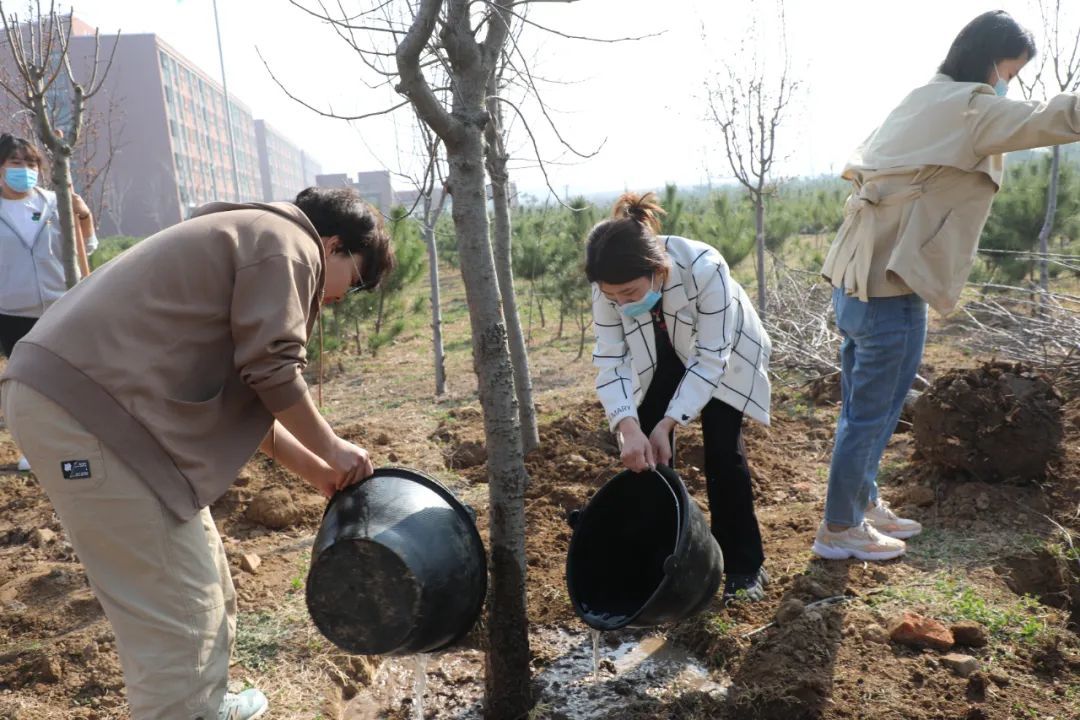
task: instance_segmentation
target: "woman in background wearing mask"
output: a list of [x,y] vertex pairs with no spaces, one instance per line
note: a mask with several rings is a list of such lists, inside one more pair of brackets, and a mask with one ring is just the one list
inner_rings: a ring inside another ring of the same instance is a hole
[[824,517],[813,544],[814,553],[828,559],[888,560],[905,553],[905,540],[922,531],[919,522],[898,517],[879,499],[876,478],[882,453],[897,423],[907,391],[911,388],[923,354],[928,305],[944,315],[956,306],[976,254],[979,238],[1004,175],[1003,153],[1080,141],[1080,95],[1066,92],[1041,103],[1007,99],[1008,85],[1037,52],[1031,34],[1002,10],[976,16],[956,37],[936,76],[902,100],[848,161],[842,176],[854,185],[845,207],[845,217],[821,270],[832,285],[836,324],[844,340],[841,349],[842,408],[835,437]]
[[678,236],[659,236],[661,209],[652,193],[640,196],[628,192],[615,203],[611,218],[594,226],[586,242],[586,276],[593,285],[593,314],[596,338],[597,393],[605,409],[611,430],[623,434],[621,460],[628,469],[639,472],[659,464],[674,465],[674,429],[701,417],[705,455],[705,470],[712,532],[724,554],[726,576],[724,598],[762,599],[767,581],[761,536],[754,510],[751,480],[741,433],[743,414],[767,425],[770,421],[769,340],[744,289],[730,277],[725,259],[710,245]]
[[[44,165],[42,153],[29,141],[5,133],[0,136],[0,347],[5,357],[10,357],[14,345],[27,334],[41,316],[67,289],[63,267],[62,240],[55,193],[37,186]],[[81,197],[73,194],[73,209],[84,238],[88,256],[98,246],[90,210]],[[24,471],[31,469],[25,457],[20,457],[18,467]]]
[[[62,240],[55,193],[41,188],[38,182],[44,164],[42,153],[27,140],[3,133],[0,137],[0,349],[9,357],[15,343],[27,333],[48,307],[67,291],[62,260]],[[73,194],[73,210],[85,238],[87,254],[92,253],[97,246],[92,215],[83,198]]]

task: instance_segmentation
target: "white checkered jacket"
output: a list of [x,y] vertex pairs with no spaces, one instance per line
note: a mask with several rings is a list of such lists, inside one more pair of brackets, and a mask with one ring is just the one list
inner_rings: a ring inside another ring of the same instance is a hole
[[[662,290],[662,308],[673,347],[687,369],[665,413],[684,426],[696,418],[710,398],[717,398],[767,426],[770,421],[770,384],[767,368],[772,345],[746,292],[730,275],[726,261],[716,249],[702,242],[675,236],[661,236],[673,266]],[[604,297],[595,283],[593,287],[593,317],[596,342],[593,360],[598,369],[596,388],[612,430],[626,417],[637,417],[637,408],[649,386],[656,366],[655,335],[650,313],[631,319],[620,313],[617,304]]]

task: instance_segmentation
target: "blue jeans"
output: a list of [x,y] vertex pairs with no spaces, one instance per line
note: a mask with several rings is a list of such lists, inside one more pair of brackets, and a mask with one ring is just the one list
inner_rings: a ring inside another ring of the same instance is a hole
[[924,348],[927,323],[927,304],[915,294],[872,298],[867,303],[848,295],[841,289],[833,289],[833,303],[837,326],[843,338],[840,354],[842,407],[837,426],[831,463],[825,513],[826,522],[838,525],[855,526],[862,522],[865,508],[878,499],[876,479],[882,455],[898,421],[906,395],[916,376]]

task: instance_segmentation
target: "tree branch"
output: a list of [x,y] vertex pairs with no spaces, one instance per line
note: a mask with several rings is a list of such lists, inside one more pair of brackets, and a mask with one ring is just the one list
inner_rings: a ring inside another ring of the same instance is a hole
[[[577,35],[558,30],[541,24],[529,19],[522,13],[516,12],[511,8],[516,5],[529,4],[530,3],[503,3],[506,10],[526,24],[548,33],[568,39],[595,43],[610,44],[632,41],[638,41],[663,36],[667,31],[663,31],[636,36],[631,36],[612,38],[603,38],[591,36]],[[552,2],[571,2],[575,0],[546,0]],[[493,0],[478,0],[486,4],[491,5]],[[535,3],[538,0],[530,0]]]
[[[513,51],[521,59],[522,67],[519,72],[523,72],[528,87],[532,92],[537,103],[548,125],[554,133],[561,144],[574,154],[583,159],[588,159],[597,155],[606,143],[606,138],[602,140],[596,149],[591,152],[583,152],[578,150],[565,139],[550,114],[538,87],[535,82],[528,62],[516,40],[511,37]],[[517,70],[517,66],[511,65]]]
[[[391,26],[387,27],[383,27],[368,25],[356,25],[347,20],[339,20],[332,17],[327,14],[320,14],[308,8],[296,0],[288,0],[290,4],[311,16],[323,21],[331,25],[336,29],[347,29],[351,31],[360,30],[371,32],[397,34],[399,30],[395,29]],[[400,31],[407,30],[407,25],[401,24]],[[322,6],[325,13],[325,6],[320,2],[320,6]]]
[[544,162],[541,158],[539,148],[534,135],[519,107],[509,100],[505,98],[497,96],[489,96],[486,100],[500,102],[509,105],[515,112],[525,127],[527,135],[532,143],[535,155],[539,163],[539,167],[544,177],[546,186],[560,204],[567,208],[571,208],[559,196],[558,192],[553,188]]
[[256,47],[256,52],[272,79],[289,98],[308,109],[325,117],[350,121],[354,121],[388,114],[407,104],[407,100],[401,102],[382,110],[355,115],[342,115],[335,112],[331,109],[327,112],[314,106],[295,95],[279,80],[270,68],[269,64],[262,55],[260,50]]
[[88,85],[88,90],[86,96],[88,99],[97,94],[104,84],[107,77],[111,69],[120,40],[121,32],[118,30],[113,42],[108,61],[99,81],[97,77],[97,69],[99,65],[100,49],[100,33],[98,29],[95,30],[94,68],[91,79]]
[[423,121],[427,124],[446,142],[455,142],[461,131],[460,123],[450,115],[439,101],[424,77],[420,68],[420,54],[432,38],[442,4],[441,0],[422,0],[411,27],[397,47],[396,56],[398,70],[401,80],[395,89],[411,101]]

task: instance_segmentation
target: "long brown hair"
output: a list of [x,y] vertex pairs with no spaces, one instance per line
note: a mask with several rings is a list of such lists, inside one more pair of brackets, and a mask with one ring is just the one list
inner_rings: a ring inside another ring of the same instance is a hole
[[654,274],[666,274],[669,264],[667,253],[657,236],[661,228],[660,218],[666,214],[653,192],[642,195],[627,192],[620,196],[613,207],[610,218],[599,223],[591,230],[586,241],[586,255],[585,270],[588,281],[620,284]]

